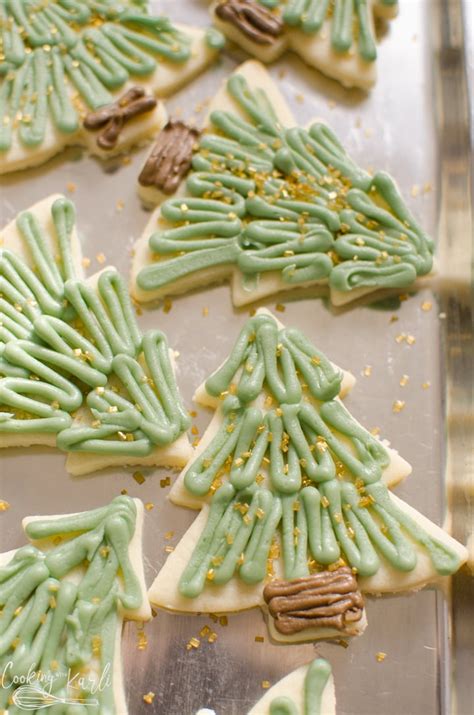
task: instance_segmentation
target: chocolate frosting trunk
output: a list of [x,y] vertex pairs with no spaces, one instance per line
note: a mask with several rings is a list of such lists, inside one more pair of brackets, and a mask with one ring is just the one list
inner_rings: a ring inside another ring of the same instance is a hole
[[283,31],[283,21],[278,17],[272,13],[265,7],[252,0],[227,0],[216,6],[215,13],[221,20],[232,23],[238,29],[250,39],[258,44],[272,44],[275,40]]
[[117,142],[124,125],[137,116],[151,111],[156,107],[157,103],[156,99],[146,94],[144,89],[138,86],[134,86],[128,90],[125,94],[114,103],[106,106],[96,111],[88,113],[84,121],[84,128],[94,131],[100,129],[104,129],[97,138],[97,142],[98,146],[105,150],[110,150],[114,148]]
[[275,621],[275,627],[281,634],[290,635],[313,627],[326,628],[333,628],[347,633],[351,625],[361,620],[363,614],[364,604],[362,596],[357,586],[357,580],[349,567],[343,567],[334,572],[325,571],[311,576],[290,581],[278,580],[268,583],[264,590],[264,598]]
[[159,135],[155,145],[139,176],[139,184],[146,187],[153,186],[167,194],[173,194],[183,178],[190,169],[194,145],[199,136],[199,131],[180,121],[169,121]]

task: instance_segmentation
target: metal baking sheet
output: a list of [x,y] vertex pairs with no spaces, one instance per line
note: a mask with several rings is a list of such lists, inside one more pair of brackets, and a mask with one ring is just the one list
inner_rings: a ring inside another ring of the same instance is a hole
[[[465,48],[462,8],[457,0],[401,0],[400,16],[382,36],[379,51],[379,81],[371,94],[346,90],[287,55],[270,68],[302,124],[319,116],[328,121],[360,164],[394,173],[414,213],[437,239],[440,276],[430,287],[412,296],[335,311],[324,301],[307,295],[284,298],[285,311],[277,317],[303,330],[333,361],[353,371],[359,381],[347,401],[348,408],[368,428],[377,427],[413,466],[413,473],[396,493],[438,523],[450,520],[456,537],[466,539],[473,512],[469,494],[469,456],[472,421],[472,331],[470,295],[471,238],[468,87]],[[335,677],[339,715],[425,715],[473,712],[474,595],[472,579],[466,569],[453,580],[452,598],[434,589],[410,595],[367,600],[369,628],[346,649],[335,644],[276,646],[269,643],[260,611],[228,616],[228,625],[214,624],[209,616],[187,617],[161,613],[146,628],[148,647],[139,651],[136,624],[126,625],[123,648],[130,715],[193,715],[201,706],[213,707],[219,715],[243,715],[262,696],[262,680],[274,682],[314,656],[315,650],[331,660]],[[145,470],[146,482],[139,487],[128,470],[117,469],[87,478],[72,478],[65,473],[64,456],[49,449],[8,450],[1,454],[0,494],[12,507],[0,515],[0,549],[5,550],[22,545],[21,517],[30,514],[49,514],[87,509],[108,501],[123,490],[155,505],[146,515],[145,534],[146,571],[149,584],[166,558],[165,544],[175,544],[197,514],[170,504],[159,482],[168,472]],[[134,151],[127,166],[120,159],[105,165],[72,148],[44,166],[1,180],[1,225],[36,201],[55,191],[69,194],[76,204],[84,255],[92,259],[91,271],[100,267],[95,256],[104,252],[108,262],[127,274],[132,244],[149,219],[135,193],[136,176],[147,150]],[[194,388],[224,359],[249,312],[233,310],[227,284],[174,299],[170,311],[144,309],[139,321],[144,330],[156,325],[166,331],[171,345],[180,351],[179,384],[189,409]],[[233,49],[214,67],[167,103],[172,113],[200,117],[200,110],[222,80],[244,56]],[[203,0],[170,0],[153,4],[177,20],[207,25],[207,3]],[[208,623],[219,634],[216,642],[188,652],[185,644]],[[201,434],[211,415],[201,409],[195,421]],[[416,336],[413,346],[395,341],[400,332]],[[405,400],[405,409],[396,415],[391,408],[395,399]],[[142,696],[150,690],[157,694],[152,705],[144,704]],[[473,13],[473,0],[465,0],[464,14]],[[388,654],[384,663],[375,659],[379,650]],[[361,374],[367,365],[373,366],[370,378]],[[407,387],[398,384],[405,373],[410,378]],[[433,304],[429,312],[420,308],[425,301]],[[167,531],[175,532],[171,542],[163,538]],[[255,642],[255,635],[265,635],[264,643]],[[282,299],[266,301],[269,309]]]

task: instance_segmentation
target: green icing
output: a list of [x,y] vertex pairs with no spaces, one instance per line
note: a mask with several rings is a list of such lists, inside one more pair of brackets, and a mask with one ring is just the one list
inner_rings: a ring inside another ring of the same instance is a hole
[[[31,149],[42,144],[45,138],[48,121],[62,134],[74,133],[80,126],[82,112],[88,109],[95,110],[113,101],[113,94],[129,81],[138,80],[151,76],[163,61],[178,64],[187,62],[191,55],[191,38],[176,28],[168,18],[152,16],[146,13],[146,3],[132,0],[46,0],[40,3],[35,0],[0,0],[0,153],[10,150],[17,134],[19,143]],[[213,50],[222,47],[220,34],[216,30],[208,32],[207,43]],[[73,99],[73,88],[79,100]]]
[[193,160],[193,169],[187,180],[187,196],[166,200],[160,209],[167,226],[150,236],[149,249],[158,260],[143,268],[137,278],[138,287],[144,291],[159,290],[173,292],[175,281],[198,275],[202,271],[220,266],[237,269],[244,289],[251,294],[258,286],[260,277],[268,273],[276,274],[284,284],[297,286],[307,282],[322,281],[339,291],[348,292],[358,288],[406,288],[419,276],[429,273],[432,267],[433,241],[418,225],[406,206],[393,179],[383,171],[370,176],[353,162],[331,130],[323,124],[314,124],[307,130],[296,127],[285,129],[280,126],[267,96],[262,90],[251,91],[242,75],[234,75],[227,83],[228,92],[245,114],[245,119],[230,111],[214,111],[211,115],[211,129],[202,136]]
[[206,381],[206,390],[211,396],[221,399],[222,424],[210,442],[185,471],[184,482],[186,489],[196,497],[210,496],[209,517],[180,580],[179,593],[188,598],[196,598],[206,586],[226,584],[236,575],[248,584],[263,582],[272,572],[271,561],[281,555],[286,580],[296,579],[345,561],[363,578],[375,576],[383,563],[402,573],[412,571],[418,566],[417,547],[425,552],[439,575],[451,574],[459,568],[460,560],[454,549],[433,537],[400,507],[380,479],[391,460],[383,444],[355,421],[338,397],[342,375],[298,330],[279,327],[271,315],[261,314],[247,320],[226,362]]
[[324,691],[327,685],[332,672],[330,664],[324,658],[317,658],[308,666],[304,681],[303,704],[303,710],[302,712],[292,698],[287,696],[283,696],[273,699],[270,705],[270,715],[297,715],[301,712],[301,715],[323,715],[322,702]]
[[[63,517],[33,521],[25,529],[27,536],[38,544],[20,548],[0,570],[0,666],[4,679],[0,690],[0,707],[11,713],[22,713],[20,686],[30,678],[31,686],[58,699],[57,704],[49,710],[60,715],[90,713],[94,715],[118,715],[114,692],[115,681],[114,664],[119,655],[116,645],[117,632],[124,618],[142,605],[142,590],[129,556],[129,547],[136,528],[137,510],[134,501],[128,497],[117,497],[108,506],[91,511]],[[85,704],[63,705],[60,700],[84,698]],[[36,713],[44,712],[39,703]]]
[[291,28],[299,29],[304,33],[310,35],[316,35],[321,32],[324,23],[328,22],[332,47],[336,52],[347,53],[351,50],[357,51],[361,58],[370,63],[376,59],[376,36],[374,31],[372,14],[377,12],[377,5],[396,8],[399,0],[378,0],[374,3],[370,0],[287,0],[283,3],[279,0],[257,0],[260,4],[272,9],[280,9],[284,23]]
[[[163,446],[173,442],[189,427],[189,418],[182,405],[174,377],[166,338],[161,331],[151,330],[143,335],[138,328],[127,289],[120,275],[110,268],[99,274],[96,288],[75,277],[70,242],[75,222],[74,205],[64,199],[58,199],[52,204],[51,215],[59,259],[56,263],[44,231],[32,212],[25,212],[18,217],[17,225],[32,267],[12,252],[5,250],[0,253],[0,279],[1,283],[0,318],[0,434],[54,434],[59,449],[138,457],[149,455],[156,446]],[[81,407],[89,408],[90,422],[73,424],[73,413]]]
[[208,45],[211,49],[220,50],[225,46],[225,38],[223,34],[215,28],[211,26],[206,32],[205,38]]

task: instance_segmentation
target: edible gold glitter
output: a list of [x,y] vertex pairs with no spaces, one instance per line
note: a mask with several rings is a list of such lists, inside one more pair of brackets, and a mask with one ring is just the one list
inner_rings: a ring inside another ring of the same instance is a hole
[[143,699],[146,704],[152,704],[154,700],[155,696],[155,693],[151,691],[144,695],[143,694]]
[[378,662],[382,662],[386,659],[387,655],[386,653],[382,652],[378,652],[375,657]]
[[137,471],[132,474],[133,478],[137,483],[137,484],[141,485],[145,482],[145,478],[141,472],[139,471]]
[[401,400],[397,400],[393,402],[392,411],[395,413],[399,413],[404,409],[405,405],[405,401]]

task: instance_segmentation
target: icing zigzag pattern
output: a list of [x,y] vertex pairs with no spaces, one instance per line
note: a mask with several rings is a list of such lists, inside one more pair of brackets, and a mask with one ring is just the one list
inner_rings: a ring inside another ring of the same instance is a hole
[[106,269],[88,283],[76,277],[71,248],[71,238],[75,223],[74,205],[61,197],[52,203],[50,214],[59,252],[58,263],[54,259],[45,233],[34,212],[25,212],[17,218],[17,227],[32,262],[32,266],[10,250],[2,250],[0,260],[1,293],[0,362],[0,434],[6,445],[11,443],[8,437],[19,437],[30,443],[41,443],[44,436],[52,438],[61,450],[110,455],[131,460],[147,457],[157,448],[172,445],[189,426],[189,417],[183,408],[176,384],[166,337],[160,330],[153,330],[141,335],[125,284],[115,269]]
[[184,471],[170,494],[174,502],[203,509],[200,515],[169,558],[149,592],[153,604],[179,611],[228,612],[265,604],[272,635],[278,640],[309,640],[319,637],[360,634],[366,626],[361,591],[373,593],[414,589],[457,570],[466,558],[466,549],[391,493],[387,487],[409,474],[409,467],[394,451],[362,427],[345,408],[339,396],[348,379],[296,329],[284,328],[265,310],[246,322],[229,357],[197,393],[197,400],[218,410],[193,461]]
[[388,20],[394,18],[398,11],[398,0],[212,0],[211,13],[217,27],[246,50],[265,62],[272,62],[290,48],[309,64],[341,82],[344,86],[354,86],[369,89],[376,80],[375,62],[377,55],[376,20]]
[[[182,84],[203,68],[215,56],[218,43],[215,32],[207,35],[192,29],[175,27],[168,18],[149,15],[146,11],[147,2],[102,0],[0,0],[0,173],[43,161],[43,153],[53,154],[65,144],[89,142],[82,123],[88,112],[95,111],[114,102],[118,92],[131,82],[147,85],[151,92],[162,96],[170,92],[175,84]],[[149,131],[162,127],[164,110],[161,106],[149,122],[154,121]],[[92,141],[90,149],[100,152]],[[192,59],[193,52],[201,56]]]
[[0,622],[2,686],[0,690],[0,709],[10,715],[28,711],[39,713],[51,708],[55,713],[86,712],[95,715],[125,715],[127,711],[121,670],[120,638],[124,619],[148,620],[151,615],[145,592],[141,552],[141,522],[143,518],[143,506],[140,501],[122,496],[113,500],[110,505],[90,511],[61,517],[27,518],[24,523],[25,533],[33,543],[0,557],[0,605],[3,613]]
[[215,110],[210,113],[210,129],[204,133],[192,161],[192,172],[186,181],[186,195],[166,200],[160,208],[159,229],[149,236],[147,264],[136,275],[135,296],[141,301],[208,282],[214,272],[218,278],[234,273],[233,295],[236,305],[248,303],[272,292],[312,284],[329,284],[333,303],[344,303],[365,292],[386,288],[405,288],[432,269],[433,242],[410,213],[393,179],[383,171],[372,176],[356,165],[327,125],[315,123],[307,129],[282,126],[272,103],[260,84],[252,88],[252,69],[258,75],[258,65],[250,62],[227,81],[226,93],[234,105],[231,110]]

